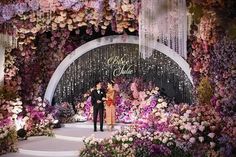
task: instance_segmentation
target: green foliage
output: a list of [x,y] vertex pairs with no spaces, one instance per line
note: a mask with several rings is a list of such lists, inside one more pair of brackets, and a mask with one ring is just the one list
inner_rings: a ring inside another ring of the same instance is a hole
[[197,93],[198,99],[200,103],[210,103],[210,101],[213,95],[213,90],[210,83],[208,78],[207,77],[203,77],[205,78],[202,78],[198,87],[197,88]]
[[0,139],[0,155],[11,152],[16,152],[17,150],[17,134],[15,129],[10,129],[7,135],[7,136],[2,139]]

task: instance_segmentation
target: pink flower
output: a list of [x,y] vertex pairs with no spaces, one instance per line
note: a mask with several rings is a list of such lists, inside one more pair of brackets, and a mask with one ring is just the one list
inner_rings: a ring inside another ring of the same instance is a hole
[[192,134],[196,134],[197,130],[198,129],[192,128],[191,131]]
[[26,1],[31,9],[34,11],[35,11],[39,9],[39,4],[37,0],[26,0]]
[[216,133],[210,133],[208,135],[210,138],[214,138],[215,134]]
[[191,143],[195,143],[196,139],[193,137],[192,136],[189,140]]
[[216,144],[214,142],[210,142],[211,149],[212,148],[214,148]]
[[201,125],[200,125],[198,129],[202,132],[205,130],[205,126]]
[[183,137],[183,139],[187,140],[190,139],[190,135],[186,134],[184,134]]

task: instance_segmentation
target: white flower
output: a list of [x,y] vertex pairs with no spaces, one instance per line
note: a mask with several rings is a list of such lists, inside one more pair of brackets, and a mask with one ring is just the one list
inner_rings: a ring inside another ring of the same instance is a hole
[[193,111],[190,110],[187,110],[186,113],[189,114]]
[[204,131],[205,127],[206,126],[200,125],[198,129],[202,132]]
[[162,103],[160,102],[163,102],[163,99],[159,98],[158,101],[158,102]]
[[214,148],[216,144],[214,142],[210,142],[211,149],[212,148]]
[[216,133],[210,133],[208,135],[210,138],[214,138],[215,134]]
[[111,144],[114,142],[110,139],[109,142]]
[[162,102],[162,107],[167,107],[167,103],[166,102]]
[[187,130],[191,130],[191,123],[187,122],[189,123],[185,124],[185,129]]
[[165,138],[161,141],[164,143],[167,143],[168,139],[169,138],[163,137]]
[[194,137],[192,137],[188,140],[192,143],[196,143],[194,142],[196,141]]
[[81,103],[81,107],[83,108],[85,104],[83,103]]
[[87,143],[91,140],[88,138],[87,138],[85,139],[85,143]]
[[197,126],[201,125],[197,122],[192,123],[196,126]]
[[137,135],[138,138],[141,138],[141,134],[139,132]]
[[18,118],[17,117],[17,114],[13,114],[12,117],[14,119]]
[[22,105],[22,101],[17,101],[18,106],[19,105]]
[[125,146],[123,147],[128,148],[129,145],[127,143],[122,145]]
[[204,141],[204,137],[201,136],[198,138],[200,142],[203,142]]
[[186,141],[187,140],[191,137],[187,134],[184,134],[183,137]]
[[46,103],[43,102],[42,105],[44,107],[46,107]]
[[158,122],[166,122],[167,120],[167,118],[163,118]]
[[193,128],[195,129],[191,129],[191,133],[194,134],[196,134],[197,130],[198,129]]
[[122,142],[125,142],[127,140],[124,138],[122,138]]
[[168,142],[167,145],[168,146],[170,146],[174,144],[172,142]]
[[184,126],[182,125],[178,128],[181,130],[185,129],[184,128]]
[[184,113],[183,117],[187,119],[188,117],[189,119],[189,114],[185,113]]
[[36,100],[40,102],[42,101],[42,98],[40,97],[39,96]]
[[131,138],[130,136],[129,141],[132,142],[133,140],[132,136]]
[[154,139],[158,139],[158,136],[156,135],[155,134]]

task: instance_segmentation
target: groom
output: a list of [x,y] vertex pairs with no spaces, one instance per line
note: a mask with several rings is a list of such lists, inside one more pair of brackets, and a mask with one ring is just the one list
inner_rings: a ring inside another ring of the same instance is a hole
[[93,113],[94,129],[95,133],[97,130],[97,118],[99,112],[100,126],[100,131],[103,131],[103,123],[104,107],[104,102],[106,95],[105,90],[101,88],[101,83],[102,82],[98,81],[95,83],[96,87],[93,91],[92,90],[91,96],[93,108]]

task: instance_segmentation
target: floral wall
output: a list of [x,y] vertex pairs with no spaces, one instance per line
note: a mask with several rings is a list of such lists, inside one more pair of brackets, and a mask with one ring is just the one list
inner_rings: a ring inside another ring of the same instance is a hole
[[[5,65],[4,88],[1,92],[1,104],[0,125],[7,127],[2,129],[0,135],[1,144],[5,142],[12,146],[1,150],[1,153],[8,151],[16,150],[14,145],[16,140],[12,126],[12,120],[11,118],[14,113],[9,109],[11,105],[15,106],[17,96],[22,100],[23,110],[23,116],[27,115],[32,129],[36,128],[37,120],[40,119],[43,127],[48,125],[49,120],[53,119],[50,113],[45,113],[47,105],[43,104],[38,97],[43,95],[47,84],[54,70],[64,57],[78,46],[88,41],[101,36],[113,34],[121,34],[132,33],[137,35],[138,27],[138,16],[140,5],[140,1],[130,0],[121,0],[119,4],[112,0],[106,0],[90,1],[86,0],[76,1],[70,0],[66,1],[54,0],[49,5],[49,1],[24,0],[16,1],[5,1],[0,2],[0,30],[4,33],[12,34],[16,37],[17,41],[14,46],[6,49],[5,56]],[[198,98],[195,106],[191,107],[180,106],[180,111],[186,111],[188,107],[195,113],[199,112],[204,113],[201,118],[203,121],[207,121],[211,124],[208,133],[215,133],[208,136],[215,141],[212,143],[208,143],[212,150],[212,156],[232,156],[235,147],[236,127],[236,107],[236,88],[235,84],[236,69],[235,65],[236,61],[236,41],[235,2],[229,0],[223,1],[206,0],[208,1],[188,0],[189,11],[193,17],[193,22],[189,36],[188,45],[188,61],[191,67],[195,88],[195,93]],[[73,33],[77,34],[80,38],[77,40],[73,39]],[[187,140],[195,141],[185,136]],[[188,110],[188,117],[192,115]],[[39,118],[38,119],[32,118],[32,115]],[[175,113],[178,115],[185,113]]]

